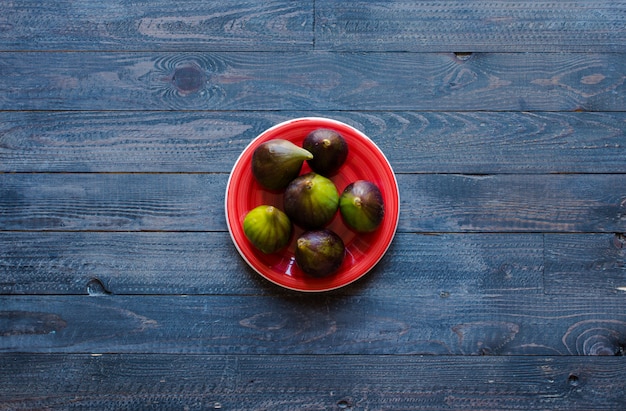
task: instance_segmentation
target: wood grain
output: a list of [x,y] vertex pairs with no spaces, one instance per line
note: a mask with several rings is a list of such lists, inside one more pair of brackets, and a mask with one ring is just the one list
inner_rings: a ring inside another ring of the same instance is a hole
[[623,296],[626,291],[626,240],[623,232],[613,234],[597,235],[591,234],[572,237],[557,235],[547,235],[545,239],[546,245],[546,284],[546,292],[563,294],[596,293],[600,295],[606,295],[617,294]]
[[3,229],[30,230],[99,230],[103,231],[138,230],[198,231],[225,230],[224,197],[215,193],[225,193],[227,175],[199,174],[5,174],[0,184],[0,207],[3,211],[0,218],[7,223],[0,223]]
[[0,171],[7,172],[230,172],[239,154],[251,140],[268,128],[283,121],[304,116],[325,116],[345,122],[364,132],[379,146],[398,173],[467,173],[472,174],[517,173],[626,173],[626,113],[542,112],[329,112],[325,111],[233,112],[149,112],[88,112],[20,112],[0,112]]
[[218,1],[188,1],[179,4],[160,0],[145,2],[115,1],[105,0],[97,2],[51,1],[24,0],[3,4],[3,14],[0,18],[0,50],[39,50],[43,51],[58,50],[197,50],[259,51],[277,50],[281,51],[311,49],[313,44],[313,3],[275,0],[261,2],[224,0]]
[[[233,409],[252,410],[505,409],[622,410],[626,402],[626,98],[626,0],[613,1],[347,1],[309,0],[149,2],[24,0],[3,2],[0,22],[0,409]],[[224,193],[231,168],[244,147],[259,133],[284,119],[323,115],[347,122],[369,135],[390,159],[400,185],[401,207],[399,230],[383,260],[361,280],[345,288],[316,295],[284,290],[262,279],[237,254],[224,220]]]
[[[264,280],[249,268],[239,256],[226,233],[108,233],[102,232],[70,233],[66,232],[34,233],[0,232],[0,294],[150,294],[255,295],[280,294],[284,291]],[[446,296],[458,293],[478,294],[535,293],[542,290],[549,294],[571,295],[584,292],[600,295],[620,295],[626,291],[625,251],[623,234],[555,234],[459,234],[419,235],[400,233],[395,238],[385,258],[363,279],[350,287],[338,290],[333,294],[373,296],[398,295]]]
[[621,174],[585,175],[512,175],[403,175],[398,178],[401,196],[401,218],[399,226],[400,231],[436,232],[479,231],[551,232],[623,232],[626,228],[626,175]]
[[4,383],[0,407],[23,409],[95,408],[99,409],[142,408],[176,409],[281,410],[306,409],[401,409],[422,410],[445,409],[523,409],[618,410],[626,400],[624,393],[626,368],[623,360],[612,358],[564,357],[469,357],[463,356],[440,358],[429,356],[281,356],[173,355],[85,354],[34,354],[14,355],[6,354],[0,357],[0,378]]
[[596,2],[574,1],[547,2],[525,1],[473,1],[465,4],[455,1],[348,1],[316,0],[315,47],[321,49],[363,51],[419,51],[500,52],[504,51],[527,52],[558,52],[567,51],[590,52],[622,52],[626,44],[626,1],[602,1]]
[[0,33],[0,50],[180,50],[300,50],[315,47],[322,50],[452,52],[456,51],[521,52],[618,52],[624,50],[625,3],[621,1],[603,2],[564,1],[558,3],[523,1],[515,2],[472,2],[471,7],[452,1],[427,2],[373,1],[304,1],[300,2],[278,1],[260,2],[222,1],[187,1],[184,7],[162,1],[143,3],[105,1],[85,4],[65,1],[27,1],[5,4]]
[[126,53],[118,52],[6,52],[0,62],[0,110],[321,110],[536,111],[624,111],[626,107],[626,59],[623,54],[555,53],[548,58],[542,53],[494,53],[476,54],[467,60],[460,60],[452,53],[350,53],[184,52],[173,53],[141,52]]
[[[401,174],[397,176],[401,199],[399,232],[626,232],[626,177],[622,174],[525,175],[521,174],[485,175],[425,174]],[[3,174],[0,183],[0,231],[14,230],[93,231],[226,231],[223,200],[228,174],[55,174]]]
[[604,295],[584,294],[556,296],[522,293],[479,295],[460,292],[441,295],[353,296],[330,295],[254,296],[0,296],[0,352],[83,353],[161,353],[256,355],[324,354],[329,356],[348,354],[371,355],[479,355],[502,356],[527,355],[623,355],[626,338],[626,301],[622,295]]
[[[63,232],[45,233],[18,233],[0,232],[0,294],[81,294],[85,295],[128,294],[190,295],[195,294],[228,295],[273,295],[290,293],[270,284],[251,270],[239,256],[227,233],[110,233],[98,232],[76,233]],[[543,239],[541,235],[480,235],[476,234],[428,235],[398,234],[384,258],[365,278],[353,285],[335,292],[339,295],[385,296],[390,295],[447,295],[459,293],[485,294],[502,293],[539,293],[543,286]]]

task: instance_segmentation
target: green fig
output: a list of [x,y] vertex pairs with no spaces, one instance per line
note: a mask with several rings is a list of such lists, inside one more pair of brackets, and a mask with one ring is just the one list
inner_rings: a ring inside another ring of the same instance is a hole
[[295,257],[296,262],[302,271],[309,275],[316,277],[326,277],[336,272],[342,264],[345,254],[345,247],[341,237],[332,231],[325,229],[320,230],[307,231],[298,238],[296,242]]
[[284,193],[284,211],[294,223],[306,229],[311,229],[320,228],[330,222],[338,210],[339,200],[339,195],[335,185],[331,180],[314,172],[311,172],[294,179],[287,187]]
[[246,236],[255,247],[264,253],[268,254],[276,252],[288,244],[292,233],[292,224],[287,215],[282,211],[274,206],[264,205],[260,205],[247,213],[243,222],[243,229]]
[[348,153],[348,146],[343,136],[334,130],[326,129],[316,129],[308,134],[303,142],[303,147],[313,155],[313,159],[308,159],[307,162],[311,169],[316,172],[325,176],[330,176],[337,172],[346,160]]
[[343,192],[340,198],[340,213],[345,223],[354,230],[362,233],[375,231],[382,222],[384,215],[384,201],[381,193],[379,189],[374,183],[364,180],[358,180],[348,185]]
[[273,139],[260,144],[253,153],[252,160],[252,171],[255,178],[259,184],[268,189],[273,190],[285,189],[289,182],[299,175],[302,165],[304,161],[313,158],[312,154],[303,148],[296,145],[288,140],[280,139]]

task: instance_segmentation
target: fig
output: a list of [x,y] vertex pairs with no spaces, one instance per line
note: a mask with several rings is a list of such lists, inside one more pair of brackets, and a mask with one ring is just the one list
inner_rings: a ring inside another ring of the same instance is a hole
[[294,179],[287,187],[284,193],[284,211],[294,223],[306,229],[312,229],[321,228],[331,221],[338,209],[339,203],[339,195],[335,185],[331,180],[314,172],[310,172]]
[[339,206],[342,217],[347,226],[358,232],[363,233],[375,231],[382,222],[384,215],[384,201],[379,188],[373,182],[365,180],[357,180],[348,185],[342,193]]
[[341,237],[332,231],[327,229],[323,229],[304,232],[296,241],[295,256],[296,262],[302,271],[309,275],[317,277],[323,277],[331,275],[338,270],[342,263],[345,255],[345,247]]
[[268,205],[260,205],[248,212],[244,218],[243,225],[244,233],[250,242],[258,249],[264,253],[269,254],[273,253],[284,247],[289,243],[292,231],[292,223],[286,214],[278,208]]
[[312,159],[313,155],[303,148],[296,145],[288,140],[280,139],[272,139],[261,144],[254,150],[252,158],[252,171],[255,178],[259,184],[268,189],[273,190],[280,190],[285,188],[289,182],[299,175],[302,165],[305,160]]
[[346,159],[348,154],[348,146],[343,136],[334,130],[326,129],[316,129],[308,134],[303,142],[303,148],[310,152],[314,158],[306,160],[312,170],[325,176],[330,176],[337,172]]

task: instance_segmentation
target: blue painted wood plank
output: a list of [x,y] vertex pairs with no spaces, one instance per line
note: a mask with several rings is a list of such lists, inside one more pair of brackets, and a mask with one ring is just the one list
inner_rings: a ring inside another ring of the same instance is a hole
[[626,5],[623,1],[603,2],[565,1],[555,3],[527,1],[510,2],[400,1],[243,1],[189,1],[179,4],[161,1],[142,3],[108,0],[99,2],[37,1],[26,0],[5,5],[0,23],[0,50],[191,50],[195,51],[256,50],[303,50],[315,47],[321,50],[367,51],[474,52],[620,52],[625,48]]
[[0,352],[61,353],[126,353],[262,355],[401,355],[527,356],[532,355],[594,356],[623,354],[626,332],[626,301],[622,295],[604,295],[584,294],[557,296],[521,293],[481,295],[460,292],[444,296],[437,295],[345,296],[316,295],[220,296],[0,296]]
[[[194,233],[135,233],[77,232],[32,233],[0,232],[0,294],[142,294],[262,295],[285,294],[285,290],[271,284],[247,266],[238,253],[228,234],[224,232]],[[367,276],[352,286],[339,290],[336,294],[375,296],[411,294],[428,296],[444,294],[469,293],[477,294],[538,293],[543,288],[543,237],[537,234],[505,234],[499,235],[461,234],[421,235],[398,233],[385,257]]]
[[313,2],[280,0],[256,1],[224,0],[217,1],[195,0],[180,2],[157,0],[146,2],[103,0],[95,2],[79,2],[64,0],[23,0],[16,2],[4,2],[0,19],[0,50],[36,50],[40,51],[61,50],[124,50],[128,51],[147,50],[229,51],[310,50],[313,45]]
[[343,110],[512,111],[626,111],[626,59],[624,54],[557,53],[547,56],[541,53],[475,54],[463,61],[452,53],[332,53],[320,52],[298,53],[98,53],[94,52],[20,53],[3,53],[0,62],[0,110]]
[[[397,174],[400,196],[400,216],[398,230],[402,232],[567,232],[626,232],[626,174],[525,175],[521,174],[486,175],[427,174]],[[0,230],[107,231],[222,231],[227,229],[224,214],[224,194],[229,174],[68,174],[60,173],[50,174],[3,174],[0,180]]]
[[491,409],[563,409],[578,411],[620,409],[626,400],[625,395],[626,368],[623,360],[609,357],[538,356],[534,357],[422,356],[324,356],[320,355],[278,356],[182,355],[85,353],[81,354],[5,354],[0,357],[0,378],[5,382],[0,407],[26,409],[57,408],[112,409],[247,409],[291,410],[296,409],[405,409],[416,410],[451,409],[460,410]]
[[238,156],[251,140],[268,128],[286,120],[306,116],[324,116],[348,123],[368,135],[386,155],[395,171],[399,173],[457,173],[480,174],[509,173],[626,173],[626,113],[542,112],[410,112],[406,111],[336,112],[319,111],[241,112],[170,111],[142,112],[105,111],[101,112],[0,112],[0,172],[230,172]]
[[317,0],[316,5],[316,48],[328,50],[357,51],[482,52],[623,52],[626,47],[626,1],[597,1],[593,2],[574,0],[554,2],[520,1],[413,1],[392,0],[376,1],[367,0],[347,1]]
[[545,240],[546,247],[545,278],[546,293],[554,294],[586,294],[593,293],[599,295],[624,295],[626,291],[626,229],[613,234],[586,234],[573,237],[557,235],[546,235]]

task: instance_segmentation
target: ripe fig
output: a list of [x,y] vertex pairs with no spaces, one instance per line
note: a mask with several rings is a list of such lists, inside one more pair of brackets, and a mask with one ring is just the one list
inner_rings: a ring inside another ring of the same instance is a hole
[[331,180],[314,172],[311,172],[294,179],[287,187],[284,193],[284,211],[294,223],[306,229],[311,229],[320,228],[330,222],[338,210],[339,202],[339,195],[335,185]]
[[282,211],[274,206],[264,205],[260,205],[247,213],[243,222],[243,229],[246,236],[253,245],[264,253],[269,254],[277,251],[287,245],[290,239],[292,230],[292,224],[287,215]]
[[379,189],[374,183],[364,180],[358,180],[348,185],[343,192],[340,198],[340,212],[345,223],[354,230],[362,233],[375,231],[382,222],[384,215],[384,201],[381,193]]
[[334,130],[326,129],[316,129],[308,134],[303,142],[303,148],[312,153],[313,158],[307,160],[308,165],[316,172],[325,176],[330,176],[337,172],[346,159],[348,154],[348,146],[343,136]]
[[295,256],[296,262],[302,271],[309,275],[317,277],[323,277],[328,276],[336,272],[341,265],[345,255],[345,247],[341,238],[335,232],[325,229],[320,230],[307,231],[298,238],[296,242]]
[[252,171],[255,178],[263,187],[272,190],[279,190],[285,188],[289,182],[299,175],[302,165],[305,160],[313,158],[312,154],[303,148],[296,145],[288,140],[280,139],[272,139],[261,144],[254,150],[252,158]]

